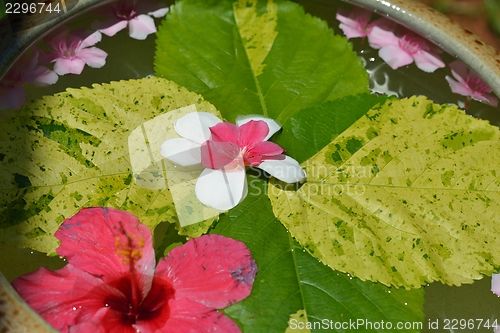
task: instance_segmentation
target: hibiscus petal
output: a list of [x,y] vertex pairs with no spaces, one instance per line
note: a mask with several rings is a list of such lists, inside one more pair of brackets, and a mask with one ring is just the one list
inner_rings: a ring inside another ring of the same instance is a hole
[[93,47],[82,50],[79,50],[78,57],[84,60],[86,64],[93,68],[100,68],[104,66],[106,62],[107,53],[104,51],[96,47]]
[[128,26],[128,21],[126,20],[122,20],[117,18],[113,18],[111,19],[106,21],[98,22],[93,23],[93,27],[97,29],[102,33],[110,37],[114,36],[115,34],[124,29]]
[[413,55],[415,62],[416,66],[420,69],[425,72],[434,72],[437,68],[441,68],[446,67],[444,63],[438,55],[429,52],[423,51],[421,51]]
[[201,163],[201,154],[200,145],[189,140],[182,138],[174,138],[164,141],[160,148],[161,155],[173,162],[178,164],[182,166],[189,166],[196,165]]
[[55,62],[54,67],[54,71],[59,75],[71,74],[75,74],[80,75],[85,65],[85,61],[84,60],[77,57],[72,57],[70,58],[58,58]]
[[142,40],[146,39],[148,35],[156,32],[157,30],[155,24],[154,19],[147,15],[143,14],[135,17],[129,21],[129,33],[130,37],[138,40]]
[[91,320],[99,310],[105,307],[106,299],[111,296],[125,299],[124,295],[114,288],[104,283],[101,279],[82,271],[70,264],[56,271],[50,271],[44,268],[41,268],[33,272],[22,276],[11,283],[24,300],[43,318],[50,324],[62,332],[68,332],[68,327]]
[[251,120],[247,122],[239,127],[240,131],[239,140],[239,147],[252,147],[261,142],[267,137],[269,132],[269,128],[266,122],[259,120]]
[[223,121],[219,119],[219,118],[212,114],[207,112],[191,112],[178,119],[175,124],[174,127],[177,133],[182,137],[192,141],[200,145],[211,138],[210,127],[214,126],[219,123]]
[[241,126],[246,123],[252,120],[256,120],[254,121],[260,120],[266,122],[268,126],[269,130],[268,134],[267,135],[263,140],[267,140],[273,135],[281,129],[281,125],[273,119],[265,117],[258,115],[246,115],[242,116],[238,115],[236,120],[236,124],[237,126]]
[[201,173],[196,183],[195,192],[198,199],[202,204],[222,211],[231,209],[241,202],[243,200],[246,186],[246,176],[245,167],[240,164],[232,168],[226,168],[214,170],[207,168]]
[[393,45],[387,45],[389,46],[382,47],[379,51],[379,56],[393,69],[397,69],[397,68],[411,64],[414,61],[413,57],[397,46]]
[[161,332],[192,333],[192,332],[201,333],[212,333],[216,332],[221,333],[239,333],[241,332],[237,324],[227,317],[222,313],[213,311],[213,310],[201,304],[185,299],[181,299],[179,300],[175,300],[170,303],[171,311],[171,317]]
[[[245,298],[250,294],[257,271],[257,267],[248,248],[241,242],[222,236],[213,234],[191,239],[185,244],[171,250],[166,257],[159,262],[156,272],[156,276],[172,281],[176,300],[185,298],[213,309],[220,309],[228,306]],[[174,305],[171,310],[174,311]]]
[[82,270],[94,275],[99,276],[107,283],[120,283],[120,278],[129,277],[133,274],[138,277],[141,290],[144,295],[150,290],[154,272],[155,260],[150,229],[139,222],[137,218],[129,213],[111,208],[85,208],[71,218],[64,221],[55,234],[55,237],[61,241],[61,245],[56,249],[59,255],[66,257],[69,263]]
[[218,142],[230,142],[237,145],[240,134],[240,129],[237,125],[230,123],[226,122],[222,122],[210,127],[211,136],[211,140]]
[[288,183],[292,183],[299,182],[304,180],[306,175],[304,171],[296,160],[290,157],[282,154],[280,159],[276,158],[266,159],[262,161],[258,167],[268,173],[272,176],[280,180]]
[[245,159],[246,165],[258,166],[264,158],[272,156],[280,155],[285,152],[280,146],[272,142],[265,141],[256,145],[255,147],[248,149],[244,157]]
[[201,147],[201,163],[205,168],[216,169],[220,169],[226,166],[232,164],[239,162],[234,160],[238,158],[240,150],[238,146],[230,142],[222,142],[206,141]]
[[257,154],[267,156],[273,156],[281,154],[284,152],[284,149],[282,148],[277,144],[272,142],[266,141],[260,143],[248,151],[248,154],[252,154],[257,155]]

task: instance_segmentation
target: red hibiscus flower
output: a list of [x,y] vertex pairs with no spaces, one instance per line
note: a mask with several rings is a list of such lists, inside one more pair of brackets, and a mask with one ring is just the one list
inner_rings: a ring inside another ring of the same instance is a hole
[[131,214],[111,208],[86,208],[64,222],[55,235],[62,243],[57,249],[58,254],[66,258],[68,263],[65,267],[56,271],[50,271],[44,268],[20,277],[11,283],[24,300],[48,322],[63,333],[91,333],[174,332],[178,333],[197,332],[241,332],[235,322],[216,310],[226,307],[247,297],[250,293],[257,269],[256,265],[249,251],[243,243],[218,235],[207,235],[194,239],[172,250],[156,265],[150,229],[141,223]]

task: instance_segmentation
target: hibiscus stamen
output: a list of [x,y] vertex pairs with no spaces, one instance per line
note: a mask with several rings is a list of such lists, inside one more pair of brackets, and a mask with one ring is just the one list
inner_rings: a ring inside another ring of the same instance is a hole
[[250,293],[258,269],[249,251],[243,243],[218,235],[207,235],[191,239],[185,244],[172,249],[165,258],[161,259],[156,268],[151,231],[131,214],[109,208],[86,208],[72,218],[65,221],[54,235],[62,242],[56,252],[67,258],[68,264],[56,272],[43,268],[19,278],[12,283],[21,296],[49,323],[61,333],[80,332],[138,332],[147,333],[170,332],[216,332],[239,333],[238,325],[216,310],[224,308],[247,297]]

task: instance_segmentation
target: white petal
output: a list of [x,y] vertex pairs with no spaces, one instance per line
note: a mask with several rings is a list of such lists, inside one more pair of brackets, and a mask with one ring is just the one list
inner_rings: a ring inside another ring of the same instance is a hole
[[284,159],[280,160],[274,159],[264,160],[258,167],[271,175],[276,178],[280,180],[288,183],[292,183],[299,182],[304,180],[306,176],[304,170],[300,166],[298,162],[289,156],[283,155]]
[[228,210],[234,207],[242,201],[247,193],[246,182],[246,174],[244,166],[238,166],[235,168],[228,169],[224,168],[216,170],[206,168],[201,174],[197,181],[195,188],[196,197],[205,205],[220,210]]
[[236,121],[236,125],[240,126],[250,121],[251,120],[261,120],[267,123],[267,124],[269,128],[269,132],[265,139],[266,141],[273,135],[281,129],[281,125],[273,119],[265,117],[258,115],[238,115]]
[[210,139],[211,135],[209,128],[223,121],[211,113],[205,112],[191,112],[180,118],[176,122],[174,126],[175,129],[178,134],[183,137],[201,145],[201,144]]
[[199,164],[201,163],[201,152],[200,145],[186,139],[182,138],[174,138],[166,141],[161,145],[160,150],[162,156],[168,159],[173,162],[183,166],[189,166]]
[[492,274],[491,289],[492,292],[499,296],[500,296],[500,274]]
[[162,17],[166,15],[166,14],[169,10],[169,8],[168,7],[164,7],[151,12],[148,12],[148,15],[150,15],[156,18]]

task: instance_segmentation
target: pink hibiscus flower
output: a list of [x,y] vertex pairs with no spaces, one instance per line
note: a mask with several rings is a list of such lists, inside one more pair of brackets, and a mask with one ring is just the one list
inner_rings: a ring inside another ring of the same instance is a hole
[[0,82],[0,110],[13,109],[18,109],[24,105],[26,97],[26,92],[22,85],[25,84],[30,83],[37,86],[43,86],[56,83],[58,79],[58,75],[53,71],[39,64],[39,51],[35,50],[34,52],[23,55],[13,66],[2,79]]
[[70,33],[64,31],[49,40],[48,44],[52,47],[53,51],[46,53],[45,56],[47,62],[54,62],[54,70],[58,75],[73,74],[81,74],[85,65],[95,68],[100,68],[104,66],[106,61],[107,53],[99,48],[92,46],[100,41],[102,37],[101,33],[97,31],[91,34],[81,31],[75,31]]
[[336,15],[336,19],[341,22],[339,27],[343,32],[348,39],[353,38],[364,37],[368,36],[372,29],[373,25],[369,23],[372,13],[369,11],[359,7],[354,7],[351,11],[347,11],[343,9],[339,9]]
[[438,68],[443,68],[445,65],[438,54],[439,49],[433,46],[425,39],[419,35],[385,18],[381,18],[373,22],[368,38],[370,45],[374,48],[379,50],[379,56],[393,69],[408,65],[414,62],[418,68],[426,72],[433,72]]
[[100,12],[107,16],[111,16],[110,20],[94,22],[93,27],[108,36],[113,36],[118,32],[128,27],[130,37],[140,40],[144,40],[149,35],[157,31],[153,17],[157,18],[165,16],[169,9],[151,1],[124,0],[113,3],[115,4],[107,7]]
[[83,210],[63,223],[55,234],[62,244],[56,249],[59,255],[66,257],[68,264],[55,272],[43,268],[14,280],[12,284],[26,302],[49,323],[63,333],[105,333],[218,332],[235,333],[240,331],[237,325],[222,313],[215,311],[247,297],[250,293],[257,269],[249,251],[243,243],[218,235],[206,235],[190,240],[185,244],[171,250],[165,258],[161,259],[155,269],[155,259],[150,230],[131,214],[111,208],[89,208]]
[[247,166],[257,167],[265,171],[275,178],[288,183],[303,181],[306,175],[296,160],[283,154],[284,150],[276,144],[266,141],[281,128],[279,124],[273,120],[262,116],[248,116],[238,117],[235,124],[224,122],[212,114],[204,112],[192,112],[178,119],[175,125],[175,130],[182,137],[165,141],[161,147],[161,154],[166,158],[182,166],[191,166],[199,164],[205,168],[197,180],[195,188],[196,196],[204,205],[221,210],[227,210],[233,208],[245,198],[247,192],[246,171]]
[[497,107],[498,103],[498,98],[491,94],[492,90],[477,74],[469,70],[464,63],[458,60],[456,60],[449,64],[454,79],[448,76],[445,77],[449,84],[452,91],[457,94],[468,97],[481,102]]

